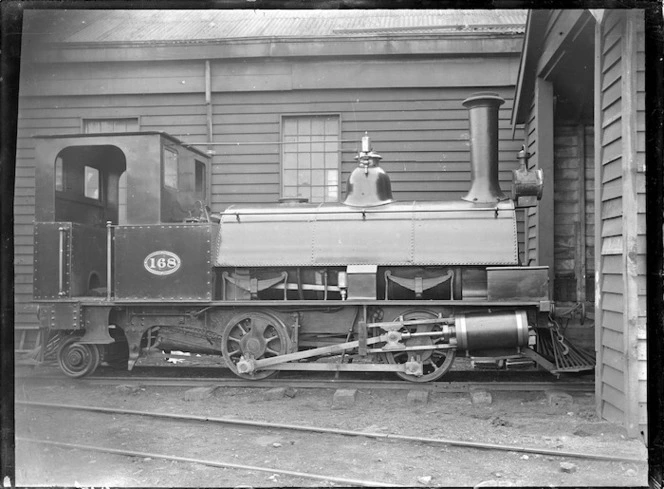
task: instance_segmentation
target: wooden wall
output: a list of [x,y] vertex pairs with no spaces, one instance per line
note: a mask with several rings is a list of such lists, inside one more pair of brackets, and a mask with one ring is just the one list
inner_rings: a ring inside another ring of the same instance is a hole
[[[349,60],[347,64],[312,61],[291,63],[211,61],[211,102],[213,141],[231,144],[214,146],[211,208],[217,212],[234,203],[274,203],[280,196],[280,120],[283,115],[331,113],[340,115],[342,146],[342,183],[355,165],[354,158],[362,135],[368,130],[376,150],[383,156],[382,166],[391,174],[395,198],[402,200],[457,199],[468,190],[470,176],[467,110],[460,103],[474,91],[496,91],[507,100],[500,113],[500,174],[502,189],[508,192],[521,134],[513,142],[509,123],[515,78],[515,56],[489,58],[414,60],[404,58],[382,63],[361,63]],[[137,63],[86,63],[84,67],[73,64],[27,64],[24,57],[19,105],[15,222],[16,274],[16,328],[37,330],[35,307],[31,302],[32,288],[34,197],[34,135],[81,133],[83,119],[139,118],[140,130],[163,130],[187,142],[207,142],[207,107],[205,101],[205,61]],[[478,76],[487,70],[496,76]]]
[[596,180],[602,185],[597,191],[596,206],[597,210],[596,225],[599,238],[596,250],[597,281],[596,292],[598,299],[596,342],[598,360],[596,390],[599,414],[604,418],[624,425],[633,436],[646,429],[646,403],[645,268],[646,258],[645,221],[645,135],[644,24],[642,11],[608,11],[597,31],[596,48],[598,60],[596,86],[596,129],[598,137]]
[[[315,92],[247,93],[215,94],[214,116],[215,140],[223,142],[241,141],[249,144],[217,147],[213,179],[213,208],[220,208],[236,202],[274,202],[280,197],[279,176],[280,161],[279,150],[280,119],[282,115],[327,113],[339,114],[341,121],[341,139],[342,183],[356,165],[355,157],[363,134],[368,131],[375,149],[383,158],[381,165],[390,175],[395,198],[402,200],[444,200],[460,198],[469,189],[468,112],[461,104],[477,87],[443,89],[429,88],[330,90]],[[500,133],[501,185],[508,191],[511,180],[511,169],[516,167],[516,154],[519,148],[518,142],[512,141],[508,123],[512,92],[505,87],[490,87],[508,100],[500,114],[502,127]],[[250,145],[251,141],[269,142],[274,144]],[[342,199],[345,189],[342,185]]]
[[556,122],[554,130],[554,188],[554,209],[555,297],[557,302],[594,302],[594,131],[592,125],[580,124],[567,124]]

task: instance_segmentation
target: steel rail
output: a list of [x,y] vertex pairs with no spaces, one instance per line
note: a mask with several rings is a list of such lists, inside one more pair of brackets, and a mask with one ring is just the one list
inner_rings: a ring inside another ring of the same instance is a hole
[[225,462],[218,462],[209,460],[167,455],[148,452],[144,452],[96,446],[22,437],[17,436],[15,440],[31,443],[43,444],[65,448],[78,449],[109,453],[126,456],[169,460],[179,462],[200,464],[220,468],[230,468],[251,471],[255,471],[299,477],[317,480],[337,482],[351,486],[384,487],[408,487],[405,486],[373,481],[350,479],[293,471]]
[[319,382],[315,381],[301,380],[277,379],[261,381],[247,381],[231,379],[163,379],[151,377],[143,378],[139,377],[99,378],[88,377],[77,381],[105,385],[131,381],[142,385],[161,386],[183,386],[205,384],[214,384],[223,387],[254,388],[269,388],[277,386],[289,386],[305,389],[355,388],[359,389],[386,390],[424,390],[436,393],[464,393],[474,388],[497,391],[520,392],[545,391],[554,388],[577,392],[594,392],[594,383],[514,382],[487,382],[483,383],[465,382],[457,382],[421,384],[417,384],[401,381],[336,381],[332,380]]
[[609,455],[561,451],[541,448],[466,441],[462,440],[430,438],[404,435],[365,432],[301,425],[295,425],[213,417],[144,411],[88,406],[22,401],[16,400],[15,405],[45,408],[78,410],[104,413],[109,414],[120,414],[144,416],[185,421],[196,421],[274,429],[283,429],[288,430],[374,438],[390,439],[422,443],[440,444],[465,448],[528,453],[559,457],[576,458],[605,461],[642,463],[642,459]]
[[[346,380],[324,379],[319,380],[303,379],[290,379],[246,380],[238,378],[190,377],[177,378],[133,375],[129,376],[100,376],[93,375],[76,380],[76,382],[97,385],[115,385],[123,383],[135,383],[146,386],[184,387],[202,385],[215,385],[219,387],[254,388],[270,388],[280,386],[287,386],[304,389],[331,389],[346,388],[381,390],[423,390],[435,393],[467,393],[471,388],[505,392],[526,392],[543,391],[554,389],[577,392],[594,392],[594,382],[511,381],[489,381],[485,382],[457,381],[422,383],[416,384],[399,380]],[[16,377],[26,380],[52,379],[71,380],[57,373],[42,375],[23,375],[17,374]]]

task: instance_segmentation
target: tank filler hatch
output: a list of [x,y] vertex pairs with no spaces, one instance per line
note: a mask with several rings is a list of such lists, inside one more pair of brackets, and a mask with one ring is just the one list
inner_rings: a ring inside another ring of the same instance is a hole
[[358,166],[354,169],[349,178],[347,184],[347,196],[344,202],[345,205],[356,207],[370,207],[382,205],[390,203],[394,201],[392,194],[390,178],[384,170],[379,167],[379,162],[382,158],[379,154],[375,153],[371,147],[369,135],[366,132],[362,139],[362,145],[360,153],[355,157],[358,161]]

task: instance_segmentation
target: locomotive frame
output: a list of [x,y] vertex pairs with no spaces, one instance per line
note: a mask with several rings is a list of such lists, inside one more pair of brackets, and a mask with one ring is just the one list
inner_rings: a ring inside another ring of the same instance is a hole
[[[497,111],[502,100],[494,94],[477,94],[464,102],[470,113],[472,182],[468,195],[460,202],[396,202],[392,197],[389,177],[379,166],[380,155],[374,152],[368,136],[363,139],[357,167],[349,178],[346,201],[340,205],[291,202],[260,206],[232,206],[217,215],[208,208],[210,161],[208,155],[162,132],[51,136],[38,138],[36,183],[39,188],[35,229],[35,294],[44,339],[56,332],[63,336],[57,357],[64,374],[78,378],[93,372],[102,361],[121,363],[132,369],[141,354],[153,350],[180,350],[222,356],[227,367],[240,377],[260,380],[281,370],[390,371],[411,382],[435,381],[449,370],[458,350],[472,355],[529,358],[553,373],[559,371],[554,359],[536,350],[540,340],[554,331],[547,267],[522,267],[518,262],[515,206],[535,206],[542,189],[542,172],[527,169],[527,154],[520,153],[521,168],[515,172],[512,201],[500,191],[497,176]],[[492,243],[482,241],[490,232]]]

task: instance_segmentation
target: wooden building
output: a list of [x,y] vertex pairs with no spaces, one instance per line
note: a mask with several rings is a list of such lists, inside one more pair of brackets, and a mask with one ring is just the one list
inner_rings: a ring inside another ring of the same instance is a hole
[[[513,127],[524,127],[524,140],[532,156],[530,163],[554,178],[545,179],[544,205],[530,211],[526,218],[528,262],[550,266],[555,299],[558,306],[576,310],[576,331],[593,332],[597,360],[596,375],[597,412],[600,417],[624,426],[630,435],[646,438],[647,423],[646,354],[646,207],[645,189],[646,149],[644,10],[536,10],[529,12],[512,117]],[[554,209],[552,214],[541,209]]]
[[494,91],[506,99],[500,113],[500,179],[508,190],[521,141],[513,141],[510,120],[526,11],[326,11],[125,11],[25,10],[19,105],[15,210],[16,348],[32,347],[30,332],[38,329],[32,297],[35,141],[32,136],[117,131],[164,131],[213,155],[210,207],[217,212],[234,203],[274,202],[283,197],[305,197],[315,202],[344,200],[344,183],[353,167],[362,135],[367,131],[390,176],[395,198],[402,200],[458,199],[468,190],[470,181],[468,115],[461,101],[476,91]]

